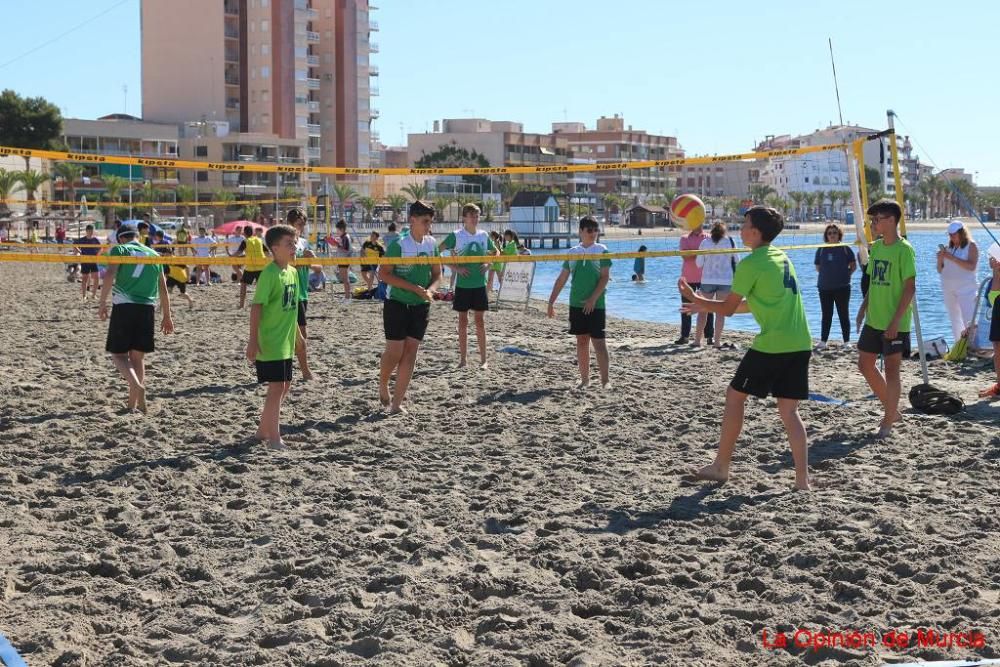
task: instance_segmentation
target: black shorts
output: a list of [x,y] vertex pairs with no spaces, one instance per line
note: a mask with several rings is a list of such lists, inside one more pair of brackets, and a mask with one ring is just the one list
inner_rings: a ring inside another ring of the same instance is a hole
[[1000,342],[1000,296],[995,301],[993,305],[991,317],[991,325],[989,339],[992,342]]
[[284,360],[262,361],[256,361],[255,365],[258,383],[283,382],[291,382],[292,378],[292,359],[282,359]]
[[82,263],[81,266],[81,274],[89,274],[96,273],[100,270],[97,264],[89,263]]
[[125,354],[131,351],[150,353],[154,351],[154,318],[155,310],[153,305],[124,303],[113,305],[110,316],[106,347],[106,351],[113,354]]
[[169,290],[175,287],[179,288],[179,292],[182,294],[186,294],[187,282],[179,281],[174,278],[170,276],[166,276],[166,283]]
[[470,310],[479,312],[489,310],[489,301],[487,292],[485,286],[481,287],[469,288],[455,287],[453,302],[453,310],[461,312],[466,312]]
[[736,391],[762,398],[772,395],[776,398],[803,400],[808,399],[809,389],[808,376],[811,351],[805,351],[782,353],[766,353],[751,349],[744,356],[730,385]]
[[256,282],[260,275],[262,271],[255,271],[245,270],[242,275],[241,280],[242,284],[251,285]]
[[860,351],[879,355],[888,356],[901,353],[905,357],[909,357],[911,353],[910,332],[899,332],[894,340],[889,341],[884,338],[884,331],[873,328],[866,324],[863,328],[859,337],[857,346]]
[[575,335],[588,335],[592,338],[597,339],[604,339],[606,322],[605,310],[596,308],[588,315],[583,312],[583,308],[571,306],[569,310],[570,334]]
[[298,302],[298,309],[297,320],[298,326],[302,327],[306,327],[306,316],[307,306],[308,302],[300,299]]
[[400,341],[410,338],[422,341],[428,325],[430,304],[408,305],[392,299],[384,301],[383,314],[384,333],[386,340],[395,341]]
[[359,269],[363,272],[373,272],[377,270],[378,266],[376,265],[361,265]]

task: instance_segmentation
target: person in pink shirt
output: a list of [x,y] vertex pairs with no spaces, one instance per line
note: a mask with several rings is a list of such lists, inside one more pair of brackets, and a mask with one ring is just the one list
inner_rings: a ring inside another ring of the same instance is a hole
[[[696,291],[701,287],[702,269],[696,262],[696,255],[683,256],[682,276]],[[710,238],[700,226],[681,237],[679,246],[679,250],[699,250],[703,240]],[[688,344],[692,326],[692,316],[684,312],[681,317],[681,337],[674,343],[679,345]],[[714,319],[712,314],[698,313],[698,319],[706,318],[704,331],[709,345],[713,345],[714,331]],[[688,303],[687,299],[681,294],[682,303]],[[698,326],[700,331],[701,322],[699,321]]]

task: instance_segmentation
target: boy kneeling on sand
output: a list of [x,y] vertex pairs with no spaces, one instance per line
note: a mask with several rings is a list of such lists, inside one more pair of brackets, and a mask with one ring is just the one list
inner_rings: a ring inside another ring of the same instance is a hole
[[770,245],[783,228],[783,217],[774,208],[754,206],[747,211],[740,231],[743,245],[753,251],[736,266],[731,292],[723,302],[699,297],[683,277],[678,283],[682,296],[691,302],[683,305],[682,310],[687,313],[712,313],[728,317],[736,313],[751,312],[761,329],[741,362],[727,391],[718,452],[714,462],[696,471],[695,476],[700,479],[723,482],[727,481],[734,448],[743,425],[745,405],[749,395],[765,398],[770,394],[777,399],[778,411],[787,433],[795,467],[796,489],[810,489],[806,431],[797,410],[799,402],[808,397],[808,374],[812,343],[794,267],[784,252]]
[[288,392],[292,378],[292,359],[303,342],[297,321],[299,292],[298,273],[293,264],[296,252],[296,229],[281,223],[268,229],[264,240],[274,260],[260,272],[251,307],[249,339],[246,352],[247,359],[255,365],[258,383],[268,385],[265,401],[255,439],[266,442],[272,449],[288,449],[280,435],[280,408]]

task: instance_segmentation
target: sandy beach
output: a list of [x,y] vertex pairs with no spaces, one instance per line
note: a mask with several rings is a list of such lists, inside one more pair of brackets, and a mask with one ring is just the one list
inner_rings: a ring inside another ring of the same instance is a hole
[[[379,303],[335,304],[335,290],[311,296],[309,311],[310,358],[317,381],[295,384],[283,413],[287,453],[240,443],[255,427],[263,396],[243,356],[248,312],[236,310],[236,285],[191,288],[195,310],[174,299],[176,336],[160,336],[147,368],[151,414],[124,414],[125,390],[103,351],[106,327],[57,265],[0,264],[0,603],[0,629],[30,665],[468,665],[851,665],[1000,656],[1000,403],[980,403],[976,392],[993,381],[991,362],[931,363],[932,383],[961,395],[969,409],[955,418],[906,412],[904,421],[886,442],[871,439],[880,414],[855,366],[855,351],[836,347],[813,355],[811,390],[848,404],[807,401],[800,410],[809,432],[811,468],[828,486],[810,493],[793,492],[791,457],[773,402],[751,400],[731,479],[725,486],[690,481],[684,474],[714,456],[725,389],[743,353],[674,347],[675,327],[609,319],[613,390],[577,391],[574,347],[563,316],[550,321],[536,308],[489,313],[490,368],[456,369],[455,315],[448,304],[436,304],[410,391],[408,415],[383,416],[374,386],[383,339]],[[775,637],[800,630],[875,634],[876,646],[774,648]],[[917,646],[917,629],[984,637],[975,648]],[[920,382],[918,363],[904,363],[903,391]],[[883,641],[896,628],[910,638],[908,646]],[[733,332],[732,339],[746,347],[751,337]]]

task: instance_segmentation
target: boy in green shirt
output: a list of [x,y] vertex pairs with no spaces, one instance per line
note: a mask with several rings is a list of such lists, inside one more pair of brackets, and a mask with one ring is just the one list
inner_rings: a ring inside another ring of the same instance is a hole
[[797,409],[800,401],[808,397],[808,372],[812,343],[794,267],[784,252],[769,245],[783,229],[783,217],[774,208],[755,206],[747,210],[741,230],[742,244],[753,251],[736,266],[731,293],[724,301],[713,301],[697,295],[683,277],[678,282],[681,293],[690,302],[682,305],[684,313],[712,313],[727,317],[737,313],[752,313],[761,330],[741,362],[727,391],[718,452],[715,461],[693,473],[699,479],[722,482],[727,481],[735,444],[743,427],[745,407],[749,394],[765,399],[769,394],[777,398],[778,412],[786,430],[795,466],[796,489],[809,490],[807,435]]
[[[856,324],[860,334],[858,342],[859,356],[858,366],[873,392],[883,405],[884,415],[877,432],[878,439],[888,437],[894,424],[903,419],[898,407],[901,391],[900,367],[902,356],[910,354],[910,335],[913,298],[915,294],[915,253],[913,247],[898,235],[898,225],[903,213],[897,202],[885,198],[872,204],[866,213],[871,216],[873,233],[882,238],[871,245],[866,272],[870,280],[869,289],[857,314]],[[878,355],[884,356],[885,374],[880,373],[876,366]]]
[[[441,276],[441,264],[429,262],[425,264],[382,264],[379,269],[379,279],[389,286],[389,295],[383,306],[383,321],[386,344],[380,361],[379,398],[390,414],[404,412],[402,405],[414,368],[418,350],[427,328],[431,301]],[[434,205],[418,200],[411,204],[408,211],[410,231],[391,244],[385,258],[402,257],[435,257],[439,254],[436,241],[430,234],[431,225],[435,212]],[[390,398],[389,383],[394,370],[397,374],[394,391]]]
[[292,377],[292,358],[303,341],[297,323],[299,287],[298,273],[292,264],[296,254],[296,230],[284,224],[273,226],[266,231],[265,240],[273,259],[260,273],[251,308],[249,339],[246,352],[247,359],[255,365],[258,381],[268,385],[265,401],[255,438],[266,442],[272,449],[288,449],[280,435],[280,407],[287,395]]
[[[111,355],[114,364],[129,386],[128,410],[147,412],[144,369],[144,355],[154,351],[154,304],[159,299],[163,313],[160,331],[169,335],[173,330],[168,292],[162,266],[157,264],[109,264],[100,295],[98,315],[101,320],[108,319],[107,301],[109,293],[113,293],[106,349]],[[158,257],[155,251],[138,242],[138,229],[132,224],[122,224],[117,231],[117,244],[108,252],[109,256]]]
[[[486,347],[485,314],[490,308],[486,286],[486,280],[489,263],[482,264],[456,264],[451,267],[453,275],[457,278],[454,291],[453,308],[458,314],[458,338],[460,358],[459,367],[465,367],[467,363],[467,343],[468,311],[473,310],[481,369],[487,368]],[[450,250],[453,256],[473,256],[498,255],[499,252],[487,233],[477,229],[481,210],[477,205],[470,203],[463,206],[462,213],[463,227],[449,234],[441,244],[439,250]]]
[[548,317],[555,317],[554,303],[566,282],[572,275],[570,297],[570,334],[575,335],[578,366],[581,379],[578,389],[589,387],[590,346],[593,346],[598,365],[603,389],[610,389],[609,370],[609,356],[605,340],[605,290],[610,278],[611,260],[598,257],[608,253],[607,247],[597,242],[599,226],[594,217],[586,216],[579,220],[579,234],[581,243],[567,252],[572,255],[579,254],[596,255],[595,259],[564,262],[561,272],[554,284],[548,303]]
[[[297,322],[302,342],[296,349],[296,355],[304,382],[314,379],[308,364],[306,345],[307,338],[306,317],[308,302],[308,283],[310,267],[307,263],[296,263],[299,284]],[[306,217],[304,210],[297,207],[289,210],[286,215],[286,221],[295,228],[297,233],[295,260],[315,258],[315,254],[309,246],[309,242],[305,233]]]

